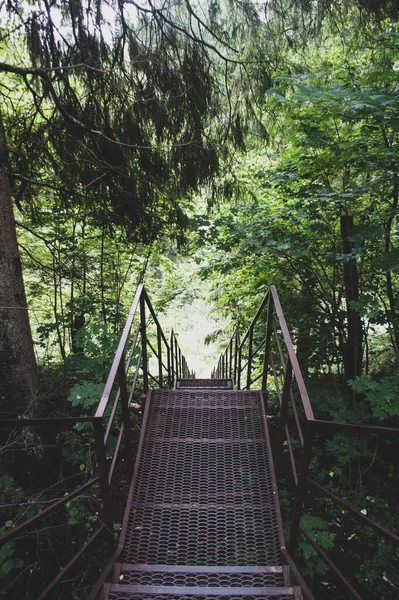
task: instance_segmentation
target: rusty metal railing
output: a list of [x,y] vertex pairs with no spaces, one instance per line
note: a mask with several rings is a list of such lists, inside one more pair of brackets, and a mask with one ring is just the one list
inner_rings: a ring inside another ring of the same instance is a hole
[[[45,600],[61,580],[70,572],[82,555],[90,549],[101,533],[105,532],[109,540],[113,540],[113,519],[112,486],[113,476],[123,441],[126,463],[131,471],[133,462],[133,444],[130,417],[130,410],[137,400],[141,400],[144,408],[145,398],[150,386],[158,388],[166,387],[173,388],[176,379],[190,376],[187,364],[178,343],[177,338],[172,328],[167,339],[160,325],[144,286],[140,284],[137,290],[127,318],[101,398],[94,416],[55,418],[10,419],[0,421],[0,427],[10,429],[20,429],[26,427],[64,425],[75,425],[79,423],[91,423],[93,427],[97,460],[97,475],[61,498],[56,498],[51,504],[41,511],[0,536],[0,547],[7,543],[15,540],[24,532],[28,531],[47,515],[80,495],[88,489],[99,485],[102,501],[101,523],[86,542],[75,554],[70,561],[41,593],[37,600]],[[112,433],[116,433],[117,437],[114,449],[111,448]]]
[[[141,399],[148,392],[150,381],[158,388],[166,387],[173,388],[175,378],[188,376],[187,364],[178,343],[175,332],[171,329],[168,341],[163,332],[143,284],[138,288],[128,316],[94,420],[94,425],[100,484],[104,506],[104,519],[109,528],[112,523],[112,509],[110,495],[110,487],[115,466],[123,437],[125,441],[125,452],[127,464],[131,468],[133,458],[129,410],[137,394],[139,375],[141,370],[142,380]],[[118,439],[109,465],[107,459],[107,445],[117,411],[117,406],[121,406],[121,422],[118,428]],[[153,374],[149,364],[151,353],[155,371]],[[107,424],[103,424],[103,419],[107,419]]]
[[[296,549],[298,533],[301,532],[335,575],[340,584],[357,600],[362,600],[360,595],[327,554],[305,529],[300,524],[306,494],[309,488],[328,498],[362,523],[373,529],[394,544],[399,544],[399,536],[361,512],[310,477],[310,469],[315,433],[321,431],[336,430],[374,435],[398,439],[399,429],[326,421],[315,418],[311,404],[276,288],[271,285],[245,335],[241,339],[238,329],[235,330],[224,351],[220,356],[216,367],[212,373],[212,377],[232,379],[237,389],[249,389],[261,380],[261,388],[267,403],[268,387],[268,377],[272,377],[273,382],[270,387],[277,396],[280,412],[280,434],[274,457],[276,474],[279,474],[284,447],[287,447],[288,455],[295,489],[287,550],[281,549],[286,556],[294,557]],[[299,452],[294,449],[293,439],[299,448]]]

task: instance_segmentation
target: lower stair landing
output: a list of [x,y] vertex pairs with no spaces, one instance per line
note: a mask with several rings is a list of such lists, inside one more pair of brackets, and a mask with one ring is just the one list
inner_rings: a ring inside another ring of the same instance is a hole
[[283,599],[302,598],[301,589],[292,585],[290,568],[284,564],[280,550],[284,543],[263,400],[260,391],[234,391],[223,379],[219,388],[216,379],[210,379],[208,388],[205,379],[196,387],[192,380],[177,382],[176,389],[151,391],[147,398],[142,433],[121,535],[123,550],[119,563],[114,565],[112,582],[104,585],[102,600],[225,600],[278,598]]

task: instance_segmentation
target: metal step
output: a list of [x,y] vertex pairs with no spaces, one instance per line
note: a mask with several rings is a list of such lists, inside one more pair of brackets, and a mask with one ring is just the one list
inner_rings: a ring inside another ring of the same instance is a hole
[[291,587],[289,570],[287,566],[207,566],[168,565],[124,564],[120,563],[115,565],[113,583],[117,584],[161,586],[206,587],[241,587]]
[[112,584],[105,584],[104,589],[104,600],[243,600],[265,600],[277,598],[281,600],[301,600],[301,590],[297,587],[285,587],[281,588],[269,587],[200,587],[170,586],[156,586],[134,585]]
[[176,389],[228,389],[233,389],[233,383],[232,379],[220,379],[212,378],[210,379],[181,379],[176,381]]

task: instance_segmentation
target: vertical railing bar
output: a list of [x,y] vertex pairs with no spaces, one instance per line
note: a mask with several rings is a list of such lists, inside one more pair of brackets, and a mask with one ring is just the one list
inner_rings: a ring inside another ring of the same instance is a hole
[[276,454],[275,465],[276,477],[278,477],[279,470],[283,452],[283,448],[285,433],[285,428],[287,424],[288,404],[289,392],[292,380],[292,367],[291,362],[289,359],[285,371],[283,388],[281,398],[280,421],[280,436],[278,448]]
[[181,379],[181,374],[179,358],[178,345],[177,339],[175,336],[175,344],[176,362],[176,377],[177,379]]
[[314,431],[313,423],[310,419],[306,425],[302,458],[298,481],[296,489],[296,494],[293,507],[291,525],[288,546],[288,550],[292,556],[294,556],[297,542],[297,538],[305,495],[307,487],[307,482],[312,454]]
[[140,314],[141,330],[142,352],[142,359],[143,381],[143,390],[146,395],[149,388],[148,373],[148,365],[147,342],[146,314],[145,307],[145,299],[144,294],[140,297]]
[[173,377],[172,373],[171,356],[169,343],[167,346],[166,344],[167,362],[167,372],[168,384],[168,388],[171,389],[172,385]]
[[161,333],[161,329],[159,324],[157,324],[157,341],[158,359],[159,381],[159,387],[162,388],[163,386],[163,371],[162,358]]
[[229,353],[229,370],[228,377],[229,379],[233,379],[232,373],[233,357],[233,336],[230,340]]
[[174,337],[174,343],[175,361],[175,377],[176,381],[180,378],[179,373],[178,350],[177,352],[177,340],[175,334]]
[[[301,446],[303,447],[304,441],[303,433],[301,424],[299,418],[299,416],[294,397],[292,390],[290,390],[290,400],[293,411],[295,421]],[[279,353],[283,369],[285,369],[286,363],[284,355],[280,338],[275,323],[274,324],[274,335],[276,343]]]
[[248,358],[247,379],[247,384],[246,388],[249,390],[250,389],[251,381],[251,373],[253,354],[252,356],[253,344],[253,333],[254,329],[251,325],[249,336]]
[[133,450],[129,412],[129,401],[127,389],[127,385],[124,361],[122,357],[118,367],[118,376],[119,384],[122,415],[122,419],[124,427],[124,435],[126,443],[126,459],[129,471],[131,471],[133,464]]
[[[288,424],[286,424],[285,429],[285,433],[290,459],[293,474],[295,485],[297,485],[298,478],[295,460],[290,437],[289,432]],[[274,360],[272,352],[270,355],[270,361],[272,369],[273,376],[280,406],[282,406],[282,399],[279,382]]]
[[113,524],[112,513],[111,492],[108,480],[108,471],[104,439],[104,428],[100,417],[93,420],[95,443],[100,484],[100,489],[103,502],[102,513],[103,511],[103,519],[104,523],[107,528],[110,535],[113,536]]
[[242,343],[240,343],[238,350],[238,360],[237,379],[237,389],[240,390],[241,388],[241,369],[242,349]]
[[237,361],[238,355],[237,357],[238,347],[238,328],[235,329],[234,340],[234,367],[233,378],[234,386],[237,387]]
[[174,362],[174,353],[173,349],[174,345],[174,333],[173,328],[170,329],[169,342],[169,351],[170,355],[171,371],[171,382],[170,387],[173,388],[175,379]]

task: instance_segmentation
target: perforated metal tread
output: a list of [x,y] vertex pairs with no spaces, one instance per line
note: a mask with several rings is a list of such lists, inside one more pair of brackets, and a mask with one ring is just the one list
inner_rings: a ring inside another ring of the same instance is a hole
[[235,590],[231,588],[203,588],[169,587],[171,588],[152,586],[134,586],[117,584],[111,585],[105,591],[105,600],[217,600],[221,599],[228,600],[254,600],[278,598],[281,600],[287,600],[300,599],[300,589],[291,587],[285,588],[272,588],[268,587],[254,588],[236,588]]
[[271,463],[262,422],[263,406],[259,393],[237,391],[159,390],[151,393],[141,456],[137,470],[122,560],[132,563],[205,565],[278,565],[280,561],[279,542],[274,492],[271,476]]
[[164,565],[130,564],[116,564],[114,571],[113,583],[123,583],[129,585],[173,586],[196,587],[279,587],[290,586],[290,579],[288,567],[284,566],[268,567],[220,567],[198,566],[190,567],[181,565],[172,567]]
[[213,378],[209,379],[181,379],[176,381],[176,388],[179,389],[186,388],[193,389],[197,388],[200,389],[204,389],[208,388],[213,389],[233,389],[233,383],[232,379],[220,379]]
[[104,598],[111,600],[223,600],[282,598],[301,598],[298,588],[291,587],[286,567],[281,566],[279,529],[271,459],[262,398],[259,392],[184,388],[153,391],[147,401],[144,427],[124,524],[122,564],[115,566],[113,583],[104,589]]

